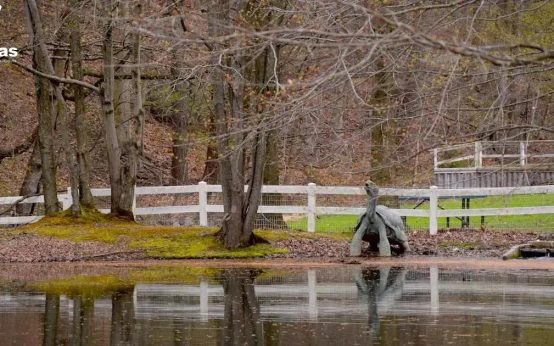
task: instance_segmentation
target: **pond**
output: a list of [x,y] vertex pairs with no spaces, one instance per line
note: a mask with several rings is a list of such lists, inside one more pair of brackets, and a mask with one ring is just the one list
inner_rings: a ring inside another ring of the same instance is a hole
[[527,270],[505,271],[445,269],[435,267],[421,268],[344,266],[309,270],[287,269],[219,269],[163,267],[96,269],[73,268],[69,274],[39,267],[0,275],[0,345],[312,345],[545,345],[554,340],[554,274],[550,271]]

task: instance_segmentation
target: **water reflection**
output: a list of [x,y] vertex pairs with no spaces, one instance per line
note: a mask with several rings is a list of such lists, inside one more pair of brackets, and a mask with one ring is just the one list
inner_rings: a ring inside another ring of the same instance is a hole
[[405,268],[393,267],[383,267],[385,268],[373,269],[365,268],[355,273],[354,278],[357,287],[363,299],[367,301],[368,311],[368,324],[370,334],[374,337],[378,337],[380,333],[380,320],[378,310],[378,302],[394,300],[401,297],[402,287],[407,271]]
[[110,341],[110,345],[135,345],[137,341],[132,338],[136,335],[133,332],[135,324],[134,317],[134,302],[133,298],[134,288],[127,288],[122,290],[118,290],[112,294],[111,300],[112,304],[111,326]]
[[56,344],[58,326],[58,322],[60,299],[59,295],[55,294],[46,294],[45,301],[44,324],[43,345],[48,346],[55,346]]
[[222,275],[225,300],[224,318],[225,324],[223,336],[223,345],[263,345],[263,335],[262,322],[260,318],[260,307],[254,289],[254,279],[260,272],[256,270],[243,271],[235,269],[226,269]]
[[504,345],[545,344],[554,338],[554,274],[546,272],[500,272],[443,270],[438,268],[410,269],[395,267],[366,268],[344,267],[333,269],[300,271],[278,270],[245,270],[239,269],[213,270],[208,273],[186,272],[185,276],[172,273],[171,280],[135,272],[133,280],[116,277],[94,278],[92,287],[84,277],[56,281],[46,286],[25,282],[0,287],[0,345],[303,345],[430,344],[458,344],[485,345],[499,343]]

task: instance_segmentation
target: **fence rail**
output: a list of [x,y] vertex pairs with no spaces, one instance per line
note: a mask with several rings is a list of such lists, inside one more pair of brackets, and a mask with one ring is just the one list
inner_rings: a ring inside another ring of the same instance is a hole
[[[554,141],[548,140],[538,140],[534,141],[478,141],[471,143],[454,145],[431,149],[433,153],[434,171],[446,170],[451,171],[457,168],[449,168],[443,166],[445,165],[461,162],[459,169],[490,167],[509,165],[523,167],[540,163],[541,159],[551,159],[546,161],[552,166],[554,155]],[[440,155],[444,153],[448,158],[444,159],[440,159]],[[493,162],[483,163],[484,160],[495,161]]]
[[[384,188],[380,189],[380,196],[388,196],[429,201],[429,209],[411,209],[405,208],[395,209],[402,217],[417,217],[429,219],[429,231],[432,235],[438,232],[438,218],[451,217],[526,215],[554,214],[554,205],[495,208],[455,209],[441,210],[439,206],[439,199],[452,198],[484,197],[488,196],[537,195],[554,194],[554,184],[543,186],[496,188],[440,189],[435,186],[425,189],[406,189]],[[312,183],[301,186],[266,185],[262,187],[262,193],[281,194],[295,194],[307,196],[307,203],[303,205],[260,205],[257,213],[290,214],[305,214],[308,232],[315,232],[316,226],[316,216],[321,215],[359,215],[365,211],[365,207],[317,206],[317,196],[333,195],[366,196],[365,190],[360,187],[332,186],[321,186]],[[197,213],[200,226],[208,226],[208,217],[210,213],[223,213],[223,204],[208,204],[208,193],[221,193],[222,189],[220,185],[209,185],[203,181],[196,185],[174,186],[137,187],[134,196],[159,195],[198,194],[198,204],[145,207],[135,207],[134,212],[137,216],[150,215]],[[43,216],[5,216],[0,218],[0,225],[9,225],[28,224],[38,220]],[[22,200],[22,197],[0,197],[0,205],[12,205],[16,203],[43,203],[43,196],[34,196]],[[64,210],[69,208],[71,204],[71,194],[69,190],[58,195]],[[92,190],[93,197],[110,197],[110,188],[97,188]],[[109,209],[100,209],[103,213],[108,213]]]

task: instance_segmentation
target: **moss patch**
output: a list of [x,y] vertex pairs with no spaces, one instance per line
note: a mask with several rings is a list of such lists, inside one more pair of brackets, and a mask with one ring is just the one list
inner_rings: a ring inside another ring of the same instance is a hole
[[124,275],[111,274],[105,275],[79,275],[67,278],[39,282],[31,284],[28,287],[32,290],[51,294],[64,295],[71,297],[79,296],[91,298],[106,296],[115,292],[132,289],[136,284],[145,283],[175,283],[197,285],[202,278],[214,283],[222,269],[171,267],[155,266],[142,269],[134,269],[129,271]]
[[149,257],[170,259],[181,258],[237,258],[260,257],[275,254],[288,253],[287,249],[279,247],[276,243],[289,239],[314,239],[324,237],[339,240],[348,240],[352,237],[350,232],[341,233],[317,234],[298,231],[255,230],[255,234],[269,241],[269,244],[257,244],[251,247],[228,250],[215,239],[214,235],[217,230],[215,228],[199,227],[150,226],[116,218],[89,210],[84,213],[81,218],[74,218],[65,212],[55,216],[46,217],[36,223],[21,228],[16,232],[23,232],[77,242],[97,242],[120,245],[129,250],[143,250]]
[[45,282],[41,282],[31,285],[31,289],[37,290],[44,293],[66,295],[70,297],[78,296],[91,297],[100,297],[118,291],[126,289],[131,289],[134,287],[132,283],[115,276],[95,276],[77,276],[67,279],[56,280]]

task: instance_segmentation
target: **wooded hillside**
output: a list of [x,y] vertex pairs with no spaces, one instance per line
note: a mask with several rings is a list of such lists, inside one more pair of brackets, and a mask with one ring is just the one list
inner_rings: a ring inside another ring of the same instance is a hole
[[[75,213],[92,203],[89,187],[112,186],[112,213],[130,217],[134,185],[186,184],[204,180],[223,184],[226,217],[223,228],[250,230],[260,196],[260,184],[361,184],[368,177],[382,185],[427,186],[431,183],[432,159],[428,149],[441,145],[486,140],[519,140],[552,139],[554,98],[554,1],[491,0],[408,1],[274,0],[149,0],[48,0],[5,1],[0,16],[0,35],[3,45],[19,47],[19,57],[0,63],[0,195],[45,195],[47,212],[57,212],[56,191],[73,186]],[[248,230],[229,242],[245,244],[253,241]],[[18,206],[17,214],[31,212]]]

